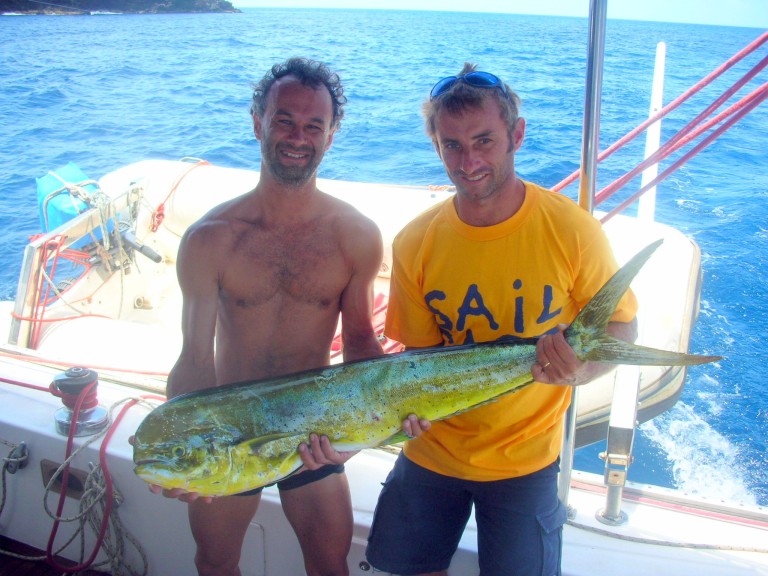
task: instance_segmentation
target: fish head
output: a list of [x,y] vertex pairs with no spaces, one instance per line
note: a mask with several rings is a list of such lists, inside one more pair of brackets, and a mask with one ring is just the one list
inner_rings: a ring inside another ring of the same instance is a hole
[[134,472],[145,481],[168,489],[179,488],[208,495],[221,492],[219,486],[226,487],[232,472],[233,462],[232,453],[242,441],[242,433],[231,427],[225,427],[210,423],[196,426],[185,430],[183,434],[169,434],[165,431],[159,431],[151,427],[140,426],[135,435],[133,443],[134,449],[133,458],[135,465]]

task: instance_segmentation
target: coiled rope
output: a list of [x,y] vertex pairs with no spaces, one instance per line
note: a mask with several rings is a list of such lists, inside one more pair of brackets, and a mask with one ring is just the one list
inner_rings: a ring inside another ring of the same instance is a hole
[[[128,409],[137,404],[152,408],[149,399],[160,399],[153,396],[139,398],[125,398],[113,404],[109,411],[112,424],[89,438],[77,449],[67,451],[67,458],[52,475],[45,488],[43,503],[45,511],[54,521],[46,554],[39,556],[25,556],[1,549],[2,554],[28,561],[46,561],[55,568],[65,573],[74,573],[89,568],[108,567],[109,572],[115,576],[147,576],[149,568],[147,557],[139,542],[125,527],[120,519],[117,508],[122,501],[122,495],[109,474],[106,463],[106,448],[114,431]],[[104,436],[99,452],[100,459],[98,464],[89,463],[90,471],[86,477],[77,514],[67,517],[62,515],[63,502],[66,495],[67,477],[70,464],[83,450]],[[0,493],[0,516],[4,508],[7,491],[7,472],[13,466],[21,467],[28,457],[26,453],[19,457],[8,456],[3,459],[2,482]],[[74,566],[62,566],[54,559],[79,538],[80,562]],[[61,522],[75,522],[77,527],[69,538],[55,550],[53,544]],[[126,562],[127,547],[129,543],[140,556],[142,565],[141,570],[136,570]],[[89,558],[85,560],[86,525],[97,535],[97,541]],[[48,497],[57,484],[61,485],[58,508],[54,513],[48,505]],[[11,455],[21,444],[14,444],[0,439],[1,444],[11,447]],[[105,553],[106,559],[97,563],[93,562],[100,549]],[[85,388],[79,404],[92,395],[91,389]],[[113,414],[123,404],[118,417],[113,418]],[[82,406],[74,406],[78,412]],[[71,432],[77,427],[73,426]]]

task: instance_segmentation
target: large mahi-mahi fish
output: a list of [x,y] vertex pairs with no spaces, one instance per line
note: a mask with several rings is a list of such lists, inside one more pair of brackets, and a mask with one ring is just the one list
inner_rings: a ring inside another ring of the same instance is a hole
[[[208,496],[233,494],[271,484],[291,474],[302,465],[296,447],[313,433],[326,434],[337,451],[364,449],[401,440],[402,421],[411,413],[430,420],[441,420],[532,384],[531,366],[535,361],[535,339],[516,340],[407,351],[367,360],[349,362],[269,379],[226,385],[176,397],[152,410],[137,429],[134,440],[135,473],[147,482],[167,488],[181,488]],[[605,332],[606,324],[633,278],[661,241],[646,247],[610,279],[566,329],[565,337],[580,359],[618,364],[655,365],[696,365],[720,359],[716,356],[697,356],[642,347],[613,338]]]

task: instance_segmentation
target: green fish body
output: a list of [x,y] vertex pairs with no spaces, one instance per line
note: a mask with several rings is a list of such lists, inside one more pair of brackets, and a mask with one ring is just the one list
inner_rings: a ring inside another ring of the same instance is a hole
[[[531,366],[536,360],[534,339],[512,339],[505,341],[407,351],[366,360],[349,362],[269,379],[222,386],[173,398],[148,414],[136,432],[134,442],[135,473],[147,482],[167,488],[179,488],[209,496],[234,494],[270,484],[288,476],[302,465],[296,448],[313,433],[327,435],[338,451],[357,450],[400,441],[402,421],[411,413],[430,420],[440,420],[488,402],[532,383]],[[697,356],[642,347],[609,337],[605,329],[616,306],[638,271],[661,241],[656,242],[639,253],[607,282],[566,331],[565,337],[581,360],[644,365],[695,365],[720,359],[715,356]]]

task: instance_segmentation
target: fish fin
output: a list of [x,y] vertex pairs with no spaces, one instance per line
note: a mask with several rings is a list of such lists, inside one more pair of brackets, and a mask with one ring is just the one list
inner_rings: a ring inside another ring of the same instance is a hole
[[286,433],[275,433],[262,435],[242,443],[251,453],[265,459],[282,458],[286,455],[296,453],[299,445],[303,441],[307,439],[309,435],[305,433],[288,432]]
[[660,239],[652,243],[638,253],[612,276],[579,313],[566,332],[566,338],[569,332],[579,332],[597,334],[604,333],[608,323],[622,297],[629,287],[633,279],[652,254],[664,240]]
[[[502,397],[520,390],[523,387],[533,382],[532,377],[530,381],[501,394],[456,411],[442,416],[435,421],[444,420],[469,411],[481,406],[495,402]],[[388,445],[395,444],[412,439],[413,438],[408,436],[401,430],[400,430],[377,445]]]
[[482,406],[496,402],[500,398],[516,392],[520,390],[524,387],[533,382],[533,378],[529,382],[521,384],[507,391],[482,401],[476,403],[466,408],[455,412],[445,417],[441,418],[441,420],[455,416],[474,409],[480,406]]
[[606,328],[619,302],[638,272],[663,241],[658,239],[642,250],[614,274],[582,310],[565,332],[566,338],[580,360],[620,364],[671,366],[682,366],[695,365],[720,360],[721,356],[699,356],[644,347],[615,338],[606,333]]
[[598,338],[599,346],[590,352],[588,359],[592,361],[617,364],[647,365],[654,366],[684,366],[697,365],[722,360],[721,356],[694,355],[658,349],[636,345],[610,336],[606,334]]
[[406,441],[411,438],[401,430],[399,431],[380,443],[379,445],[388,445],[400,443]]

